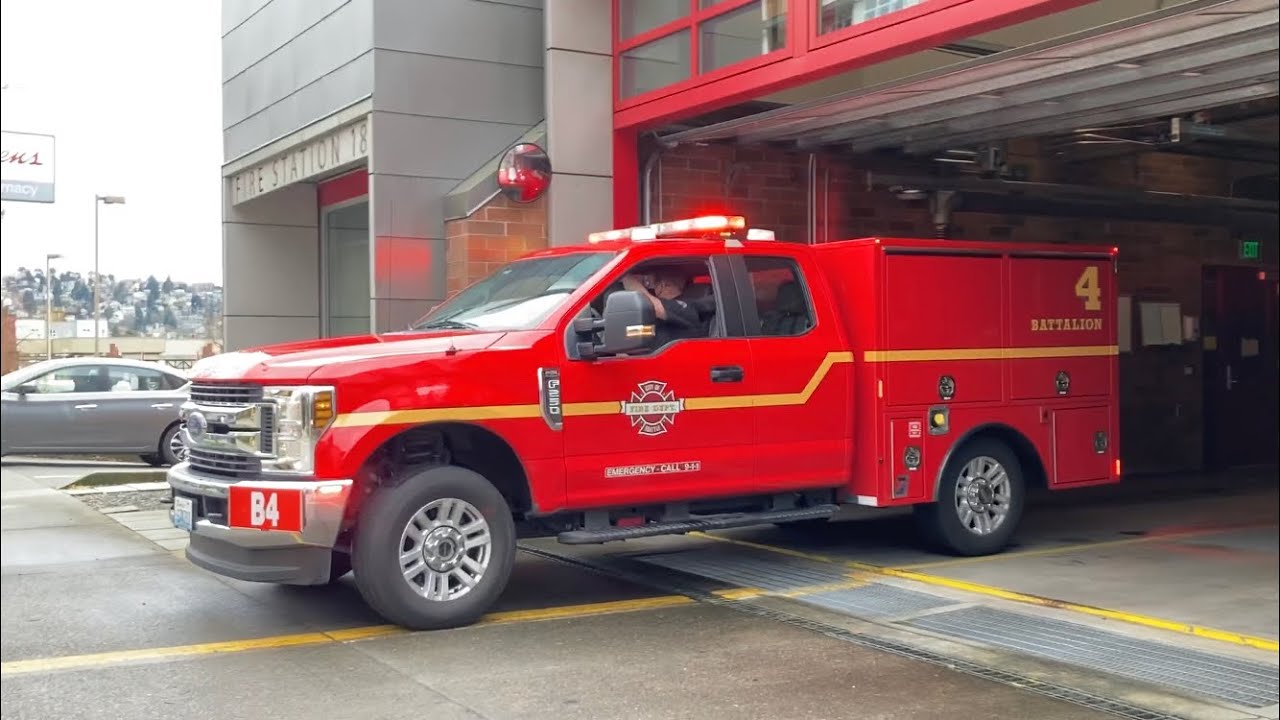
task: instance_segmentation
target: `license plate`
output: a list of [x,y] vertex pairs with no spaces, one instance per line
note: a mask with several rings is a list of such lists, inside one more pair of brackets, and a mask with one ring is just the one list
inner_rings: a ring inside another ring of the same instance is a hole
[[171,516],[172,522],[175,527],[189,532],[193,530],[194,522],[193,500],[187,497],[175,496],[173,500],[173,505]]
[[286,489],[264,489],[237,487],[233,486],[229,489],[228,502],[228,523],[230,527],[293,532],[301,532],[303,524],[303,497],[300,490]]

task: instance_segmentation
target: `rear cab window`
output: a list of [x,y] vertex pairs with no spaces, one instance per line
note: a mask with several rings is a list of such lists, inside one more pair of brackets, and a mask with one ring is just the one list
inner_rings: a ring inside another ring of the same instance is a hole
[[783,337],[804,335],[815,326],[816,320],[808,286],[799,265],[794,259],[784,256],[750,255],[744,258],[748,280],[753,292],[754,303],[748,302],[748,316],[753,303],[755,318],[748,317],[747,327],[749,337]]

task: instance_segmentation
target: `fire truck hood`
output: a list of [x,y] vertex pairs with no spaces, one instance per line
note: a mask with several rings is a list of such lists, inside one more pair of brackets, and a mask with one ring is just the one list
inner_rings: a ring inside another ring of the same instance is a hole
[[323,368],[325,376],[342,375],[342,366],[384,361],[393,363],[407,359],[442,354],[452,350],[467,351],[487,348],[503,336],[503,331],[442,331],[356,336],[302,341],[262,346],[211,356],[196,363],[190,374],[191,380],[242,381],[257,383],[303,383]]

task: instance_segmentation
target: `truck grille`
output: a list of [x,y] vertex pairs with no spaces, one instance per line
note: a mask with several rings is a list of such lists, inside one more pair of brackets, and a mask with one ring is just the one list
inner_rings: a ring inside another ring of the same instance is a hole
[[264,397],[263,386],[253,385],[225,384],[192,384],[190,391],[190,398],[192,402],[202,405],[246,405],[261,402]]
[[230,477],[239,477],[257,474],[261,472],[261,460],[257,458],[196,448],[189,448],[188,453],[188,460],[193,470],[205,473]]

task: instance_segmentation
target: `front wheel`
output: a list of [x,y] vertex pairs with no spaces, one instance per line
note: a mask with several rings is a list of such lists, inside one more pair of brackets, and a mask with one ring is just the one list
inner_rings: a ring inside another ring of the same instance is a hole
[[443,466],[418,471],[398,484],[377,489],[362,511],[354,540],[352,559],[356,583],[368,605],[388,620],[412,629],[423,630],[464,626],[477,620],[502,594],[511,575],[516,549],[514,524],[509,506],[497,489],[480,474],[459,467]]
[[980,439],[966,444],[957,450],[945,468],[935,503],[916,506],[916,517],[921,531],[930,544],[944,551],[965,556],[989,555],[1001,551],[1008,543],[1021,517],[1025,500],[1025,484],[1021,466],[1016,456],[1004,443],[991,439]]

